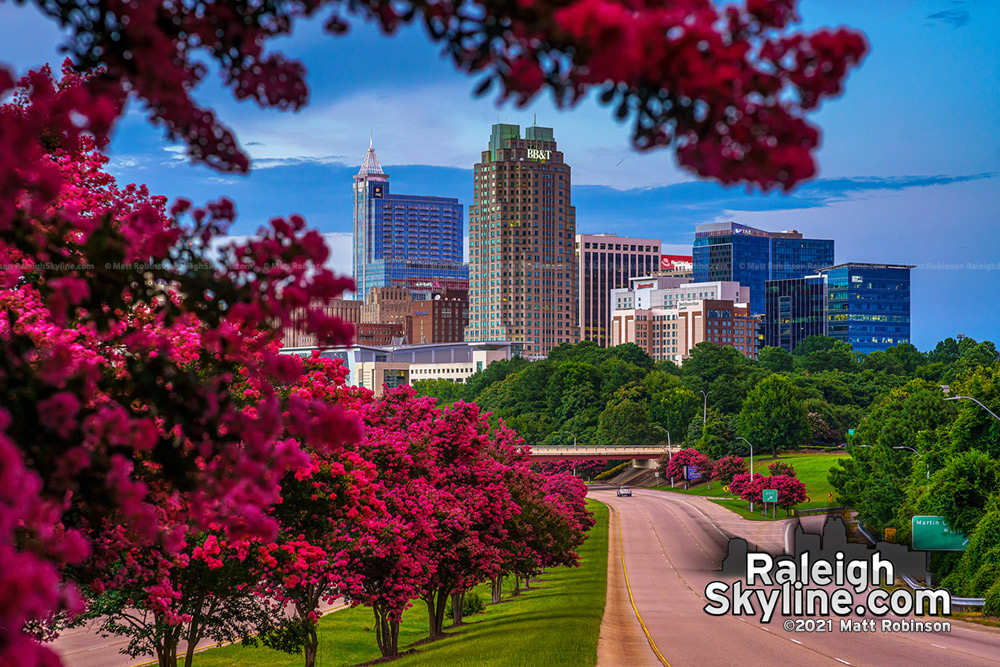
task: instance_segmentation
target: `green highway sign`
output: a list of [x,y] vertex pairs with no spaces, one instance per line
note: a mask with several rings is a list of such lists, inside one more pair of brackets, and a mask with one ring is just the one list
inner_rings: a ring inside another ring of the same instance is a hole
[[961,533],[950,528],[943,516],[913,516],[912,521],[912,546],[913,550],[932,551],[965,551],[970,539]]
[[778,498],[778,491],[773,489],[766,489],[762,491],[762,498],[763,502],[777,502]]

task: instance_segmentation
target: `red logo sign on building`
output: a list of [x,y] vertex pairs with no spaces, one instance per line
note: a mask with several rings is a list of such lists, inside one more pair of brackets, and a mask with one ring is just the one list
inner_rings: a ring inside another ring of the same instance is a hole
[[693,257],[682,255],[660,255],[660,270],[691,270],[693,266]]

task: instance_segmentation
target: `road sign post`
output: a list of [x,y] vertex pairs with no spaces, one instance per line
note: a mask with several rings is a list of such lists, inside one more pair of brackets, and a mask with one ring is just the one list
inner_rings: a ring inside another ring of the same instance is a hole
[[762,498],[764,509],[763,515],[766,517],[766,509],[767,503],[772,503],[772,518],[776,518],[776,505],[778,498],[778,491],[774,489],[764,489],[762,492]]

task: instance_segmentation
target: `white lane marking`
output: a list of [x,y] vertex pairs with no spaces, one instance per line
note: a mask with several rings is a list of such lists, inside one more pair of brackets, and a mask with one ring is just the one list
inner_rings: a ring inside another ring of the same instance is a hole
[[802,642],[795,639],[791,639],[789,640],[797,644],[802,645]]
[[723,538],[729,539],[729,536],[725,533],[703,512],[697,507],[683,500],[679,500],[684,504],[694,509],[706,519],[719,533]]
[[852,664],[840,658],[836,658],[834,659],[846,665],[850,665]]
[[932,643],[931,645],[942,649],[947,650],[947,647],[946,647]]

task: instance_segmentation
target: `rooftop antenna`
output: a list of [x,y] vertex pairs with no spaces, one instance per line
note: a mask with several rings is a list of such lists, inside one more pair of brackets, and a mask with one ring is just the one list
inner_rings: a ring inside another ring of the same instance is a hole
[[535,113],[533,117],[533,126],[536,126],[537,128],[537,113]]
[[370,131],[370,148],[373,148],[373,131]]

